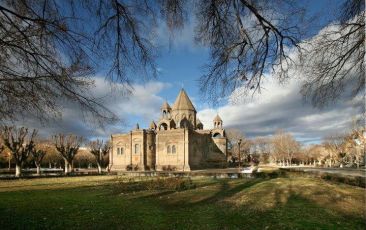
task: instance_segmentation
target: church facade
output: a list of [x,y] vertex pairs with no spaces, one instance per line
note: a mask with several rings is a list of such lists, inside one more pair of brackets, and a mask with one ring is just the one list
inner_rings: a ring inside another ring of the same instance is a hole
[[222,167],[226,167],[227,144],[227,140],[223,126],[223,121],[218,115],[213,119],[214,129],[205,130],[200,120],[198,119],[196,110],[184,89],[182,89],[176,99],[172,107],[165,101],[161,107],[161,115],[158,122],[152,121],[148,129],[142,129],[137,125],[135,129],[127,133],[111,135],[111,141],[112,147],[110,153],[110,161],[109,168],[113,171],[145,170],[168,171],[189,171],[195,169]]

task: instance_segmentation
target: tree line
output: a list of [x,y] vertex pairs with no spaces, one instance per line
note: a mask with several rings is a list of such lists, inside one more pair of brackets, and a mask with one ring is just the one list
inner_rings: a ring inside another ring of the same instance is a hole
[[257,137],[253,139],[246,138],[244,134],[236,129],[228,129],[227,134],[229,141],[229,160],[236,163],[239,159],[239,149],[238,140],[241,139],[240,148],[241,161],[248,163],[255,161],[265,164],[274,164],[280,166],[291,166],[295,165],[329,167],[359,167],[365,164],[365,147],[366,141],[365,128],[361,127],[357,127],[344,134],[340,135],[332,135],[324,138],[320,144],[314,144],[305,146],[295,139],[293,135],[280,130],[270,137]]
[[[34,163],[37,169],[37,175],[41,175],[41,170],[42,162],[44,166],[45,160],[46,158],[49,166],[49,167],[62,166],[66,175],[74,172],[75,159],[79,165],[84,162],[85,163],[95,162],[98,168],[98,173],[102,173],[102,166],[108,163],[108,155],[110,148],[109,142],[98,139],[86,142],[83,137],[71,134],[62,134],[62,133],[54,135],[48,140],[39,139],[37,135],[38,131],[34,129],[32,131],[25,127],[3,126],[0,131],[0,153],[7,153],[7,159],[9,163],[9,170],[12,161],[15,165],[15,176],[20,177],[22,173],[22,169],[25,164]],[[86,148],[81,149],[82,144],[86,144]],[[79,159],[76,157],[82,155]]]
[[[296,165],[328,167],[359,167],[365,164],[365,147],[366,141],[365,128],[361,127],[355,127],[349,132],[342,135],[334,135],[324,138],[323,142],[319,144],[304,146],[294,138],[293,134],[280,130],[270,137],[257,137],[253,139],[248,139],[239,129],[231,129],[227,130],[227,136],[229,141],[228,148],[228,160],[235,163],[239,161],[239,150],[240,152],[240,161],[244,163],[251,163],[274,164],[280,166],[291,166]],[[75,164],[79,167],[86,167],[94,162],[98,169],[98,173],[102,173],[102,168],[108,165],[109,153],[111,146],[109,142],[98,139],[90,141],[84,141],[83,137],[78,136],[71,134],[57,134],[46,140],[38,138],[37,130],[33,130],[23,127],[3,126],[0,131],[0,152],[3,157],[2,163],[8,162],[10,170],[11,164],[15,164],[15,176],[20,177],[22,173],[22,169],[25,165],[37,167],[37,175],[41,175],[41,166],[47,166],[50,168],[63,167],[65,175],[73,173]]]

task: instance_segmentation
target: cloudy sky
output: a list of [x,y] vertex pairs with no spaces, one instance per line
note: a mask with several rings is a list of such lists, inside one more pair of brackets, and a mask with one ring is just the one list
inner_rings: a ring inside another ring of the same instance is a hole
[[[314,108],[309,104],[304,102],[299,92],[301,84],[301,73],[294,72],[295,77],[281,85],[269,75],[264,80],[262,93],[253,97],[239,98],[234,95],[224,99],[217,106],[202,99],[197,81],[203,73],[203,66],[208,62],[209,52],[207,48],[196,45],[194,41],[194,19],[187,26],[172,39],[167,36],[166,28],[162,25],[158,31],[158,40],[163,48],[157,61],[159,68],[159,75],[156,80],[143,83],[133,83],[134,92],[128,99],[118,92],[118,87],[112,87],[104,81],[104,76],[95,76],[96,85],[94,91],[97,95],[105,98],[105,105],[113,111],[121,121],[103,128],[97,127],[83,121],[79,110],[71,106],[64,106],[62,120],[40,125],[36,121],[28,120],[24,121],[25,125],[38,128],[41,135],[46,136],[61,132],[78,134],[90,139],[99,137],[106,138],[113,133],[121,133],[129,130],[139,123],[141,128],[147,128],[152,120],[157,120],[160,114],[160,107],[165,99],[172,105],[179,91],[183,87],[190,97],[197,110],[199,119],[203,122],[205,128],[212,128],[212,120],[217,113],[222,117],[225,128],[237,128],[243,131],[247,137],[266,136],[272,135],[279,129],[292,133],[297,139],[305,144],[320,142],[322,138],[330,134],[341,133],[350,128],[352,120],[360,111],[359,107],[363,105],[363,98],[349,99],[342,100],[321,110]],[[329,1],[323,1],[320,6],[318,2],[309,5],[311,10],[320,8]]]

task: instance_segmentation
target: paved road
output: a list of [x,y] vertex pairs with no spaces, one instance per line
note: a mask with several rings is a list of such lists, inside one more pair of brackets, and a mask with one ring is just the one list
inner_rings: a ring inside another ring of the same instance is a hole
[[338,174],[344,175],[357,176],[366,177],[366,169],[362,168],[363,169],[344,168],[324,168],[306,167],[298,167],[295,166],[291,167],[280,167],[286,169],[292,169],[307,172],[322,172]]

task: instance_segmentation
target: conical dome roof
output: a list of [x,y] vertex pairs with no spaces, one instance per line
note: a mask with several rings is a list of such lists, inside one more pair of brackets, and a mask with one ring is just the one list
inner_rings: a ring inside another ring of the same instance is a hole
[[171,109],[170,105],[166,102],[168,101],[166,101],[162,104],[161,109],[167,109],[167,110]]
[[173,110],[191,110],[196,111],[192,103],[184,89],[181,89],[178,96],[177,97],[175,103],[173,105]]
[[217,114],[213,121],[222,121],[221,117]]

